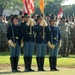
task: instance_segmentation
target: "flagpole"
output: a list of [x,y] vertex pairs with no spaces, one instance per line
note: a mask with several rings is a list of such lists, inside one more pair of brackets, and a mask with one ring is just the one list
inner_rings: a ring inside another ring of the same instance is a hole
[[32,20],[31,15],[34,11],[34,0],[22,0],[22,1],[24,5],[24,10],[26,14],[27,12],[29,16],[30,14],[30,24],[29,22],[30,28],[30,33],[28,34],[32,34],[32,27],[31,23],[32,25]]
[[[44,0],[40,0],[40,10],[43,15],[43,21],[44,19]],[[44,24],[43,26],[43,36],[42,37],[44,40],[45,36],[44,33],[45,35],[44,30]]]

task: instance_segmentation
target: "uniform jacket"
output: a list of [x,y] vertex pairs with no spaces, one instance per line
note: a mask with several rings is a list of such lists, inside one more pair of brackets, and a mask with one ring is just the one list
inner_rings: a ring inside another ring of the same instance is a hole
[[26,22],[22,22],[21,25],[21,27],[23,39],[25,42],[31,42],[29,41],[34,42],[34,34],[33,29],[34,27],[32,25],[32,33],[30,35],[30,26],[27,25]]
[[61,36],[64,37],[69,37],[70,31],[70,29],[69,24],[68,24],[65,22],[66,23],[60,22],[59,25],[58,25],[61,31]]
[[55,44],[59,42],[61,39],[61,35],[59,27],[55,26],[47,26],[46,29],[47,38],[46,36],[47,41],[50,41],[52,43],[50,44]]
[[36,34],[36,43],[47,43],[47,42],[45,31],[45,27],[44,30],[45,38],[43,40],[43,27],[38,24],[36,26],[35,24],[34,30]]
[[[13,23],[12,25],[8,27],[7,32],[7,39],[10,40],[11,39],[14,43],[18,42],[19,46],[20,45],[22,37],[21,27],[19,25],[15,26]],[[13,36],[14,36],[14,37],[13,38]]]

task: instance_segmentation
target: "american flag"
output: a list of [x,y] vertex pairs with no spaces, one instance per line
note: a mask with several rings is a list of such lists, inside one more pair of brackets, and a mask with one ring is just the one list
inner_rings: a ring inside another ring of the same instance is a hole
[[34,0],[22,0],[22,1],[24,5],[24,13],[32,14],[34,11]]
[[57,20],[60,20],[62,18],[63,14],[63,11],[61,6],[60,8],[57,16]]
[[58,25],[63,15],[63,10],[61,6],[57,15],[57,25]]

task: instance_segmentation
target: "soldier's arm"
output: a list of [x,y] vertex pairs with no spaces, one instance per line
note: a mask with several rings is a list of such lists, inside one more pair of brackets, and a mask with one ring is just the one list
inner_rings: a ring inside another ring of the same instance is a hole
[[12,37],[11,34],[12,34],[11,27],[10,25],[7,30],[7,34],[8,44],[14,48],[15,48],[16,44],[14,44],[11,37]]
[[61,45],[61,32],[59,27],[58,29],[58,46],[60,49]]
[[7,38],[8,40],[11,39],[11,33],[12,35],[11,31],[11,27],[9,26],[7,29]]

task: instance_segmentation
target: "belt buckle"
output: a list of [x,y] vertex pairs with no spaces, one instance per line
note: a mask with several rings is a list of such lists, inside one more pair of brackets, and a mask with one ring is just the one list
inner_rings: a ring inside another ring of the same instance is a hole
[[18,37],[14,37],[17,39],[18,39]]
[[54,38],[54,40],[57,40],[57,38]]

